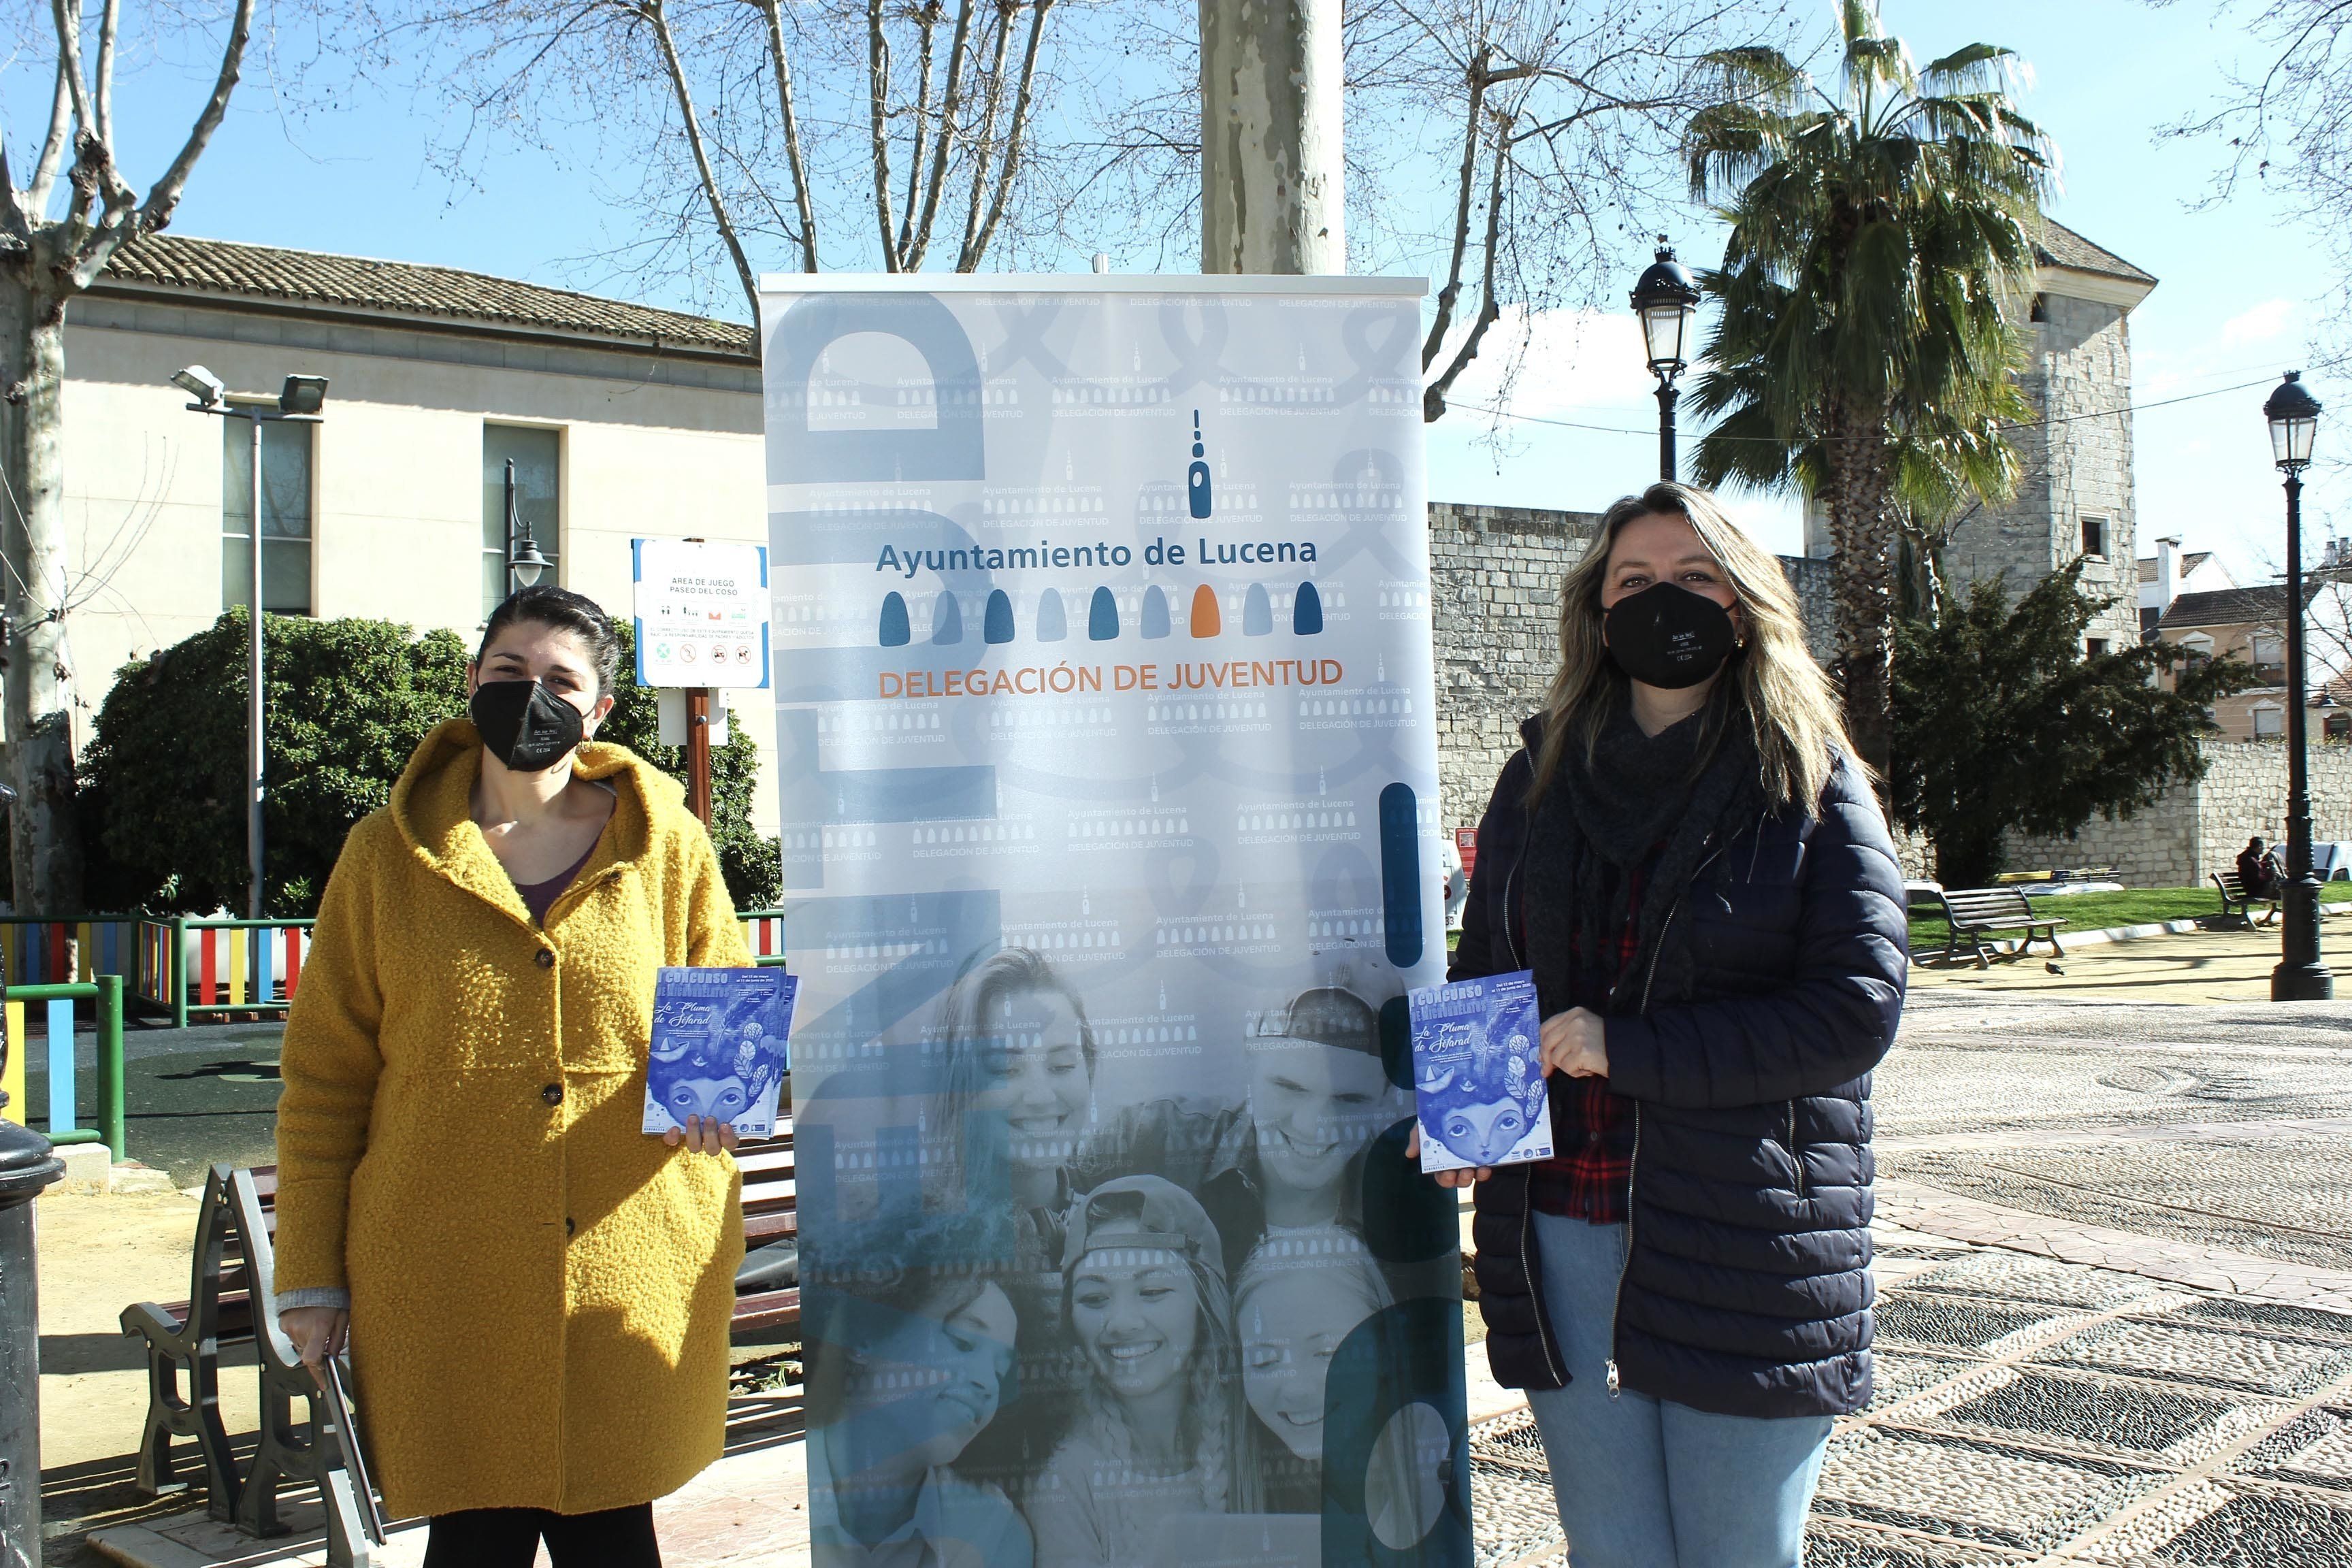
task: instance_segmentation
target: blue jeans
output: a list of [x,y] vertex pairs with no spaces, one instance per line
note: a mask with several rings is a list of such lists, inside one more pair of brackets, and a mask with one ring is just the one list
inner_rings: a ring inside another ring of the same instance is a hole
[[1607,1385],[1617,1283],[1624,1262],[1627,1228],[1538,1213],[1534,1217],[1549,1318],[1572,1379],[1563,1389],[1530,1392],[1529,1402],[1546,1451],[1572,1568],[1799,1568],[1806,1521],[1833,1422],[1828,1417],[1765,1418],[1717,1415],[1625,1389],[1612,1398]]

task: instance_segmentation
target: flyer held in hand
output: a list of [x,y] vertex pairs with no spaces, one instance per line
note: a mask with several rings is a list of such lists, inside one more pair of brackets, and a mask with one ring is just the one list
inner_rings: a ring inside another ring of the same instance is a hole
[[770,1138],[775,1131],[780,1088],[787,1068],[786,1047],[798,984],[797,977],[775,968],[662,968],[657,978],[651,1048],[642,1131],[655,1135],[683,1127],[688,1116],[700,1116],[732,1125],[740,1138]]
[[1496,1166],[1551,1158],[1553,1152],[1540,1049],[1536,989],[1529,970],[1410,991],[1412,1059],[1418,1117],[1422,1131],[1421,1167],[1425,1173]]

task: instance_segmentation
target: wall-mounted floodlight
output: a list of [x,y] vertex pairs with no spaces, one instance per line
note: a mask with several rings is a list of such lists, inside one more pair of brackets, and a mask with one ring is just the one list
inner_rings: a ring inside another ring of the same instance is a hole
[[226,385],[200,363],[186,367],[174,374],[170,379],[205,407],[217,406],[226,399]]
[[278,400],[280,412],[289,416],[316,416],[322,409],[329,378],[318,375],[294,374],[286,376]]

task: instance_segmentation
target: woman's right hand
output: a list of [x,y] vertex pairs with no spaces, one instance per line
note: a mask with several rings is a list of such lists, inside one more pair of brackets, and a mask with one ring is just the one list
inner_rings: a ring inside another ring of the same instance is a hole
[[324,1363],[326,1357],[341,1353],[347,1344],[350,1316],[348,1310],[330,1307],[299,1307],[281,1311],[278,1323],[301,1361],[324,1387]]
[[[1493,1167],[1475,1167],[1428,1173],[1442,1187],[1463,1188],[1488,1179],[1493,1173]],[[1405,1155],[1407,1161],[1418,1165],[1421,1148],[1421,1131],[1417,1117],[1409,1134]]]

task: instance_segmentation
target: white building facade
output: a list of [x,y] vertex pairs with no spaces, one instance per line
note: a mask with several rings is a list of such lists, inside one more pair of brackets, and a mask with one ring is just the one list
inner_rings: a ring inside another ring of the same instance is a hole
[[[264,606],[274,613],[376,618],[452,630],[471,643],[505,585],[504,467],[514,462],[520,513],[559,581],[623,619],[630,613],[632,537],[765,541],[760,368],[750,328],[468,272],[161,235],[129,247],[68,316],[65,469],[74,582],[69,631],[78,741],[82,742],[119,667],[200,630],[248,596],[249,425],[191,412],[172,374],[202,363],[238,395],[271,399],[288,374],[320,374],[331,380],[321,422],[264,427]],[[733,716],[761,747],[764,782],[753,798],[761,831],[774,832],[772,714],[749,703]]]

